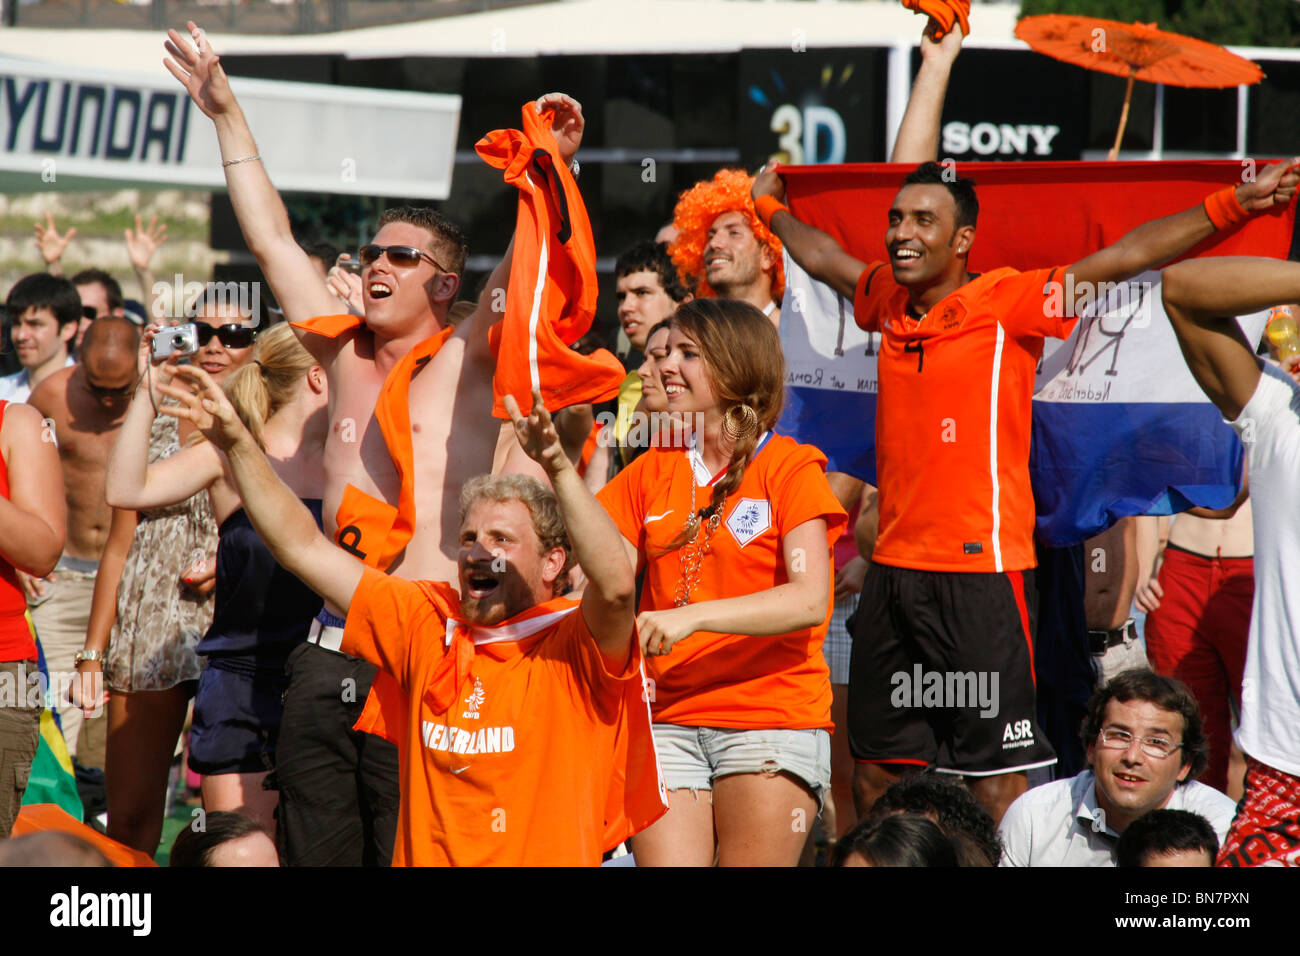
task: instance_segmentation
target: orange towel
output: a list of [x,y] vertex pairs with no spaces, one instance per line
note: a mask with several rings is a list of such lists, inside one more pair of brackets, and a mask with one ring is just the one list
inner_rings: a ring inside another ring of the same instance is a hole
[[902,0],[903,7],[924,14],[935,20],[942,29],[935,34],[938,39],[952,30],[954,22],[959,23],[963,34],[969,36],[970,32],[969,18],[970,10],[970,0]]
[[480,140],[475,149],[487,163],[504,171],[504,180],[519,189],[511,273],[503,321],[492,328],[490,340],[498,361],[494,381],[494,415],[505,420],[504,396],[512,393],[523,410],[531,406],[531,391],[539,390],[549,411],[573,405],[599,402],[615,397],[626,373],[615,356],[603,349],[585,356],[569,348],[591,327],[597,296],[594,241],[584,203],[569,169],[562,163],[552,131],[553,110],[539,114],[531,101],[522,108],[523,130],[496,130]]

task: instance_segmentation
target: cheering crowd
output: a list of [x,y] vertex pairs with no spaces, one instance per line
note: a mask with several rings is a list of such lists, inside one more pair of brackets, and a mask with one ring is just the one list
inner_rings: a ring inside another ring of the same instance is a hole
[[[1045,338],[1068,338],[1078,320],[1046,305],[1053,288],[1084,290],[1133,279],[1252,217],[1291,205],[1300,177],[1293,161],[1274,164],[1069,265],[967,272],[980,211],[974,180],[937,161],[939,117],[963,30],[931,23],[891,161],[903,165],[884,235],[889,261],[868,262],[786,208],[780,167],[723,171],[681,194],[672,223],[616,259],[618,318],[632,351],[624,361],[586,343],[595,301],[593,241],[571,167],[585,131],[581,105],[556,92],[523,107],[522,130],[486,136],[478,150],[518,190],[521,213],[509,252],[474,296],[463,285],[467,237],[432,208],[389,208],[357,259],[298,241],[219,62],[199,29],[168,33],[166,66],[214,125],[232,205],[284,321],[207,287],[175,322],[157,322],[150,265],[166,229],[137,221],[126,242],[145,297],[137,312],[107,272],[56,275],[68,235],[47,220],[36,237],[49,269],[16,282],[5,301],[19,371],[0,381],[0,681],[26,688],[41,649],[48,672],[77,674],[54,706],[69,754],[104,773],[109,838],[151,856],[159,849],[171,759],[183,739],[208,822],[177,837],[171,865],[795,865],[815,858],[865,866],[1244,865],[1300,862],[1300,610],[1286,600],[1286,573],[1300,557],[1300,525],[1287,495],[1300,467],[1300,359],[1260,360],[1233,317],[1300,301],[1300,264],[1268,259],[1195,258],[1164,269],[1163,304],[1195,382],[1243,439],[1255,525],[1244,491],[1229,511],[1126,520],[1109,537],[1140,571],[1087,619],[1096,688],[1074,736],[1080,767],[1043,728],[1034,661],[1039,615],[1056,593],[1035,588],[1034,496],[1029,477],[1031,393]],[[850,303],[858,326],[878,334],[877,486],[827,469],[824,453],[778,432],[788,378],[779,333],[787,257]],[[0,691],[0,838],[14,826],[37,746],[44,701]],[[59,858],[41,834],[0,841],[0,863]],[[942,424],[960,407],[965,438],[954,442]],[[1144,644],[1129,617],[1133,599],[1147,618]]]

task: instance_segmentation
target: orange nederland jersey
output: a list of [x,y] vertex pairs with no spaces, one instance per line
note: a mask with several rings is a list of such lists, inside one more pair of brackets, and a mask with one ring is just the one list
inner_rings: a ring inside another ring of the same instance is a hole
[[[827,593],[827,617],[818,626],[772,637],[699,632],[674,645],[670,654],[647,659],[647,672],[653,681],[652,712],[656,722],[731,728],[830,728],[831,686],[821,647],[829,620],[831,593]],[[847,521],[825,478],[826,458],[816,449],[773,434],[750,463],[737,490],[726,501],[723,517],[699,566],[699,581],[689,596],[692,603],[749,595],[789,582],[781,543],[787,533],[810,519],[826,519],[828,551]],[[647,575],[640,610],[673,608],[682,571],[681,551],[664,551],[681,530],[690,512],[692,481],[696,484],[696,509],[709,504],[711,476],[687,451],[651,448],[607,484],[597,496],[626,538],[646,559]]]
[[494,130],[475,145],[483,161],[503,171],[504,180],[518,189],[517,217],[504,319],[492,328],[490,341],[498,363],[493,381],[494,415],[505,420],[504,395],[513,394],[521,408],[531,408],[531,393],[537,389],[549,411],[577,404],[600,402],[615,397],[625,374],[620,362],[604,348],[585,356],[569,347],[588,331],[595,314],[597,286],[594,240],[583,200],[570,171],[562,163],[552,130],[553,110],[539,114],[531,101],[522,107],[522,130]]
[[599,865],[603,853],[661,816],[667,808],[651,737],[639,651],[634,645],[628,660],[615,662],[601,655],[576,603],[556,598],[492,628],[459,625],[459,600],[451,584],[406,581],[367,568],[351,602],[341,650],[373,662],[394,676],[408,698],[400,751],[401,804],[393,865]]
[[944,298],[918,321],[908,313],[908,291],[894,280],[888,263],[873,263],[861,274],[854,302],[855,321],[864,329],[881,332],[876,429],[880,524],[873,560],[885,565],[944,572],[998,572],[1034,568],[1034,503],[1029,476],[1032,394],[1044,337],[1067,337],[1075,320],[1051,315],[1044,289],[1057,269],[1021,273],[1008,267],[984,273]]

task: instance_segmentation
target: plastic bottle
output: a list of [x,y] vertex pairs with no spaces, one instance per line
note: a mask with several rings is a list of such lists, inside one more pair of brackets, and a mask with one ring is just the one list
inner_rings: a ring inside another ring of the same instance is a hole
[[1267,336],[1277,353],[1279,362],[1291,356],[1300,354],[1300,330],[1290,308],[1286,306],[1279,306],[1271,310],[1266,329]]

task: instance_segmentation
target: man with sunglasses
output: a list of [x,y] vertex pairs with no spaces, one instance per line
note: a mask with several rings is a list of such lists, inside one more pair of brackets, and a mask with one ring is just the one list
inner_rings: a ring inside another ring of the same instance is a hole
[[1004,846],[1001,866],[1115,866],[1118,838],[1130,824],[1154,809],[1191,810],[1208,820],[1222,844],[1236,810],[1231,798],[1195,780],[1208,763],[1208,745],[1197,700],[1181,681],[1143,669],[1125,670],[1092,696],[1081,732],[1091,770],[1029,790],[1011,804],[998,827]]
[[25,403],[33,388],[62,368],[73,365],[75,361],[70,355],[69,346],[77,332],[82,307],[75,286],[67,280],[41,272],[23,278],[12,287],[5,303],[7,328],[11,344],[22,367],[20,371],[0,378],[0,399]]
[[[28,402],[44,416],[57,442],[64,478],[67,519],[65,549],[54,571],[44,579],[27,579],[28,602],[50,673],[74,673],[78,654],[84,646],[95,579],[111,521],[111,511],[105,499],[105,476],[109,454],[125,416],[137,381],[136,358],[140,337],[134,325],[124,318],[109,316],[94,321],[82,342],[81,363],[57,371],[34,388]],[[81,708],[61,698],[56,705],[70,754],[84,767],[103,767],[105,728],[103,714],[83,720]]]
[[[331,430],[325,445],[325,531],[337,544],[368,564],[409,579],[455,580],[460,489],[464,482],[507,459],[526,462],[509,425],[492,419],[494,358],[486,334],[507,286],[510,256],[491,275],[474,312],[452,329],[447,319],[460,287],[468,247],[460,231],[431,208],[403,207],[386,211],[371,242],[361,249],[363,322],[341,315],[338,300],[292,234],[287,212],[261,161],[252,133],[202,32],[190,22],[187,36],[169,32],[167,67],[214,124],[231,201],[248,246],[302,342],[329,374]],[[307,645],[290,658],[290,683],[277,755],[283,849],[289,865],[387,864],[397,821],[397,753],[388,741],[352,730],[376,673],[374,666],[338,653],[344,619],[322,614]],[[555,109],[554,132],[566,164],[576,152],[584,126],[580,105],[563,94],[551,94],[538,102],[538,110]],[[375,414],[382,393],[410,420],[394,424],[392,439],[405,445],[411,472],[405,484]],[[419,519],[413,527],[398,529],[398,504],[412,506]],[[357,692],[340,704],[340,680]],[[355,780],[354,789],[331,786],[330,779]]]

